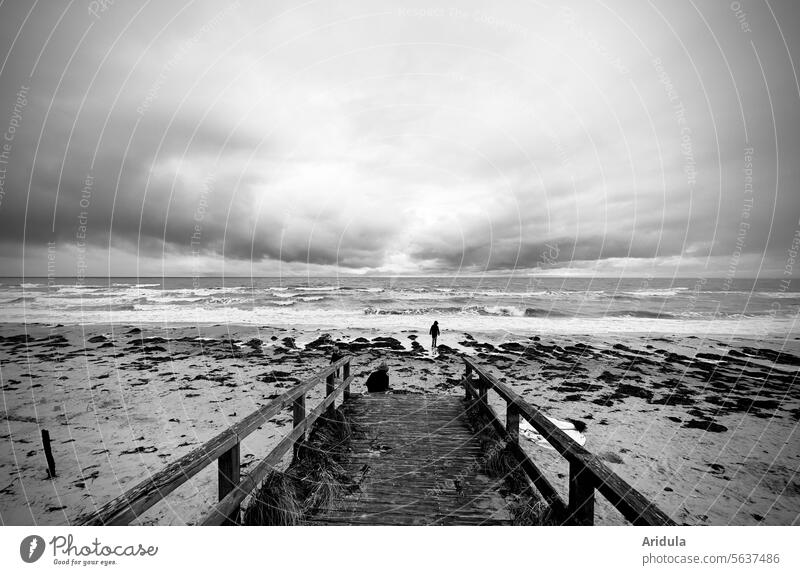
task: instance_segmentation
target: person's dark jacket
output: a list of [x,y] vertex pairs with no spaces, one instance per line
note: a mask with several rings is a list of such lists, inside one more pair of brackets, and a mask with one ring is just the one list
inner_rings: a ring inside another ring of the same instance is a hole
[[439,337],[437,336],[441,333],[440,332],[438,324],[433,324],[431,327],[429,332],[432,337]]
[[377,370],[371,374],[367,380],[366,385],[369,392],[376,392],[387,391],[389,388],[389,381],[388,372],[381,370]]

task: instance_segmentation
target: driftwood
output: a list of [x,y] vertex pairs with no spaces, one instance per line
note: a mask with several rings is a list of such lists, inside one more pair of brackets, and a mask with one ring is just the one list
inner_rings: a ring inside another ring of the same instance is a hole
[[41,434],[44,451],[48,467],[48,476],[52,478],[56,477],[56,468],[54,459],[52,454],[51,445],[50,435],[48,430],[42,428]]

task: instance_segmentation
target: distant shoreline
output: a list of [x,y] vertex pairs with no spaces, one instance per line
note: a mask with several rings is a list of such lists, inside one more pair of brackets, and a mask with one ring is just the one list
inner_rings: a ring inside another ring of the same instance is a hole
[[[556,275],[518,272],[503,274],[457,274],[423,275],[398,274],[376,275],[347,274],[331,275],[317,275],[295,274],[271,275],[258,276],[254,275],[186,275],[126,276],[122,275],[102,276],[54,276],[54,279],[76,280],[127,279],[190,279],[194,278],[205,279],[315,279],[387,279],[398,278],[423,279],[427,278],[440,279],[444,278],[449,279],[457,278],[470,279],[490,278],[495,279],[548,279],[552,280],[567,279],[616,280],[671,280],[678,281],[695,280],[700,277],[713,280],[723,280],[727,277],[723,274],[698,276],[700,275],[678,276],[667,275],[659,276],[650,276],[632,275],[628,276],[576,275]],[[787,276],[781,275],[773,276],[759,276],[737,277],[735,281],[772,281],[785,280]],[[0,280],[13,279],[34,279],[47,280],[49,276],[0,276]],[[794,280],[800,280],[800,278],[788,278]],[[793,291],[800,291],[799,286]]]

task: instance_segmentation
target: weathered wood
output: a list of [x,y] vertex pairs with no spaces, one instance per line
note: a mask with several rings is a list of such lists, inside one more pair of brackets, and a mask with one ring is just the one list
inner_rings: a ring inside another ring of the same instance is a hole
[[567,507],[563,500],[550,482],[528,455],[520,446],[518,442],[510,441],[510,437],[506,429],[499,420],[495,411],[490,405],[484,404],[478,400],[478,403],[488,416],[495,430],[507,444],[516,458],[520,461],[522,469],[531,480],[536,488],[548,504],[551,506],[558,517],[565,517]]
[[509,441],[516,443],[519,443],[519,424],[520,420],[518,408],[514,404],[508,403],[506,413],[506,431],[509,437]]
[[460,396],[370,394],[353,397],[345,406],[345,412],[358,432],[353,437],[342,465],[350,476],[359,484],[359,489],[336,499],[330,509],[313,518],[312,524],[335,525],[470,525],[511,524],[512,518],[507,503],[500,493],[503,480],[491,478],[482,472],[483,452],[480,437],[471,430],[467,419],[465,402]]
[[[240,481],[240,444],[238,441],[233,447],[221,455],[218,459],[218,500],[222,500]],[[238,523],[238,513],[229,516],[223,524],[228,525],[232,525]]]
[[509,388],[498,381],[489,373],[484,371],[469,358],[464,357],[465,363],[471,364],[473,368],[480,376],[482,390],[488,387],[493,388],[507,403],[515,405],[522,416],[531,423],[558,452],[569,459],[577,457],[580,452],[585,450],[542,414]]
[[286,453],[305,432],[322,414],[326,412],[346,386],[352,383],[352,375],[349,380],[343,381],[316,407],[308,414],[301,424],[296,427],[276,445],[270,453],[222,500],[217,503],[201,521],[201,525],[221,525],[230,515],[238,513],[241,503],[275,467],[279,464]]
[[596,488],[612,505],[619,510],[626,519],[635,525],[643,526],[666,525],[674,525],[673,521],[665,514],[657,506],[606,466],[600,459],[592,454],[582,457],[582,464],[594,477]]
[[477,384],[478,393],[478,397],[484,404],[488,405],[488,390],[491,386],[490,382],[484,379],[483,375],[479,372],[479,376]]
[[[305,400],[305,394],[296,399],[293,404],[293,427],[296,428],[304,425],[303,421],[306,417]],[[305,433],[303,433],[294,444],[294,455],[296,458],[301,445],[305,440]]]
[[165,496],[173,491],[212,462],[238,442],[237,435],[229,429],[221,433],[205,444],[166,466],[152,477],[141,482],[118,497],[101,507],[95,512],[78,520],[80,525],[127,525]]
[[[335,388],[335,378],[336,374],[332,372],[326,379],[326,397],[330,396],[334,392]],[[335,402],[331,402],[328,406],[328,414],[332,413],[335,408]]]
[[348,364],[351,360],[351,356],[345,356],[265,405],[254,411],[243,419],[187,454],[163,468],[153,476],[144,480],[118,497],[107,503],[91,514],[78,518],[77,523],[83,525],[126,525],[217,459],[223,454],[274,416],[287,409],[298,397],[303,396],[342,365]]
[[594,525],[594,520],[595,478],[581,463],[574,461],[570,463],[569,488],[569,492],[567,516],[567,523],[571,525],[589,526]]
[[[342,378],[347,382],[350,378],[350,363],[346,363],[343,367]],[[351,391],[349,383],[344,389],[343,394],[343,399],[345,400],[349,399]]]
[[461,382],[465,389],[465,398],[468,402],[477,396],[477,391],[474,389],[472,381],[469,377],[465,376]]
[[56,468],[54,458],[52,454],[51,445],[50,435],[48,430],[42,428],[41,433],[41,437],[48,468],[48,473],[50,478],[56,478]]
[[501,383],[470,358],[464,356],[463,361],[479,374],[481,381],[494,389],[506,402],[515,406],[521,415],[564,457],[571,463],[575,462],[585,468],[592,479],[596,489],[618,509],[626,519],[635,525],[674,525],[673,521],[653,503],[615,473],[594,455],[577,443],[542,414],[507,386]]

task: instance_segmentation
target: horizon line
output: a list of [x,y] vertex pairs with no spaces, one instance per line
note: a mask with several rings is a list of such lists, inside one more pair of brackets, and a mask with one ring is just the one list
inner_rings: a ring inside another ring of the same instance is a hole
[[[317,278],[333,279],[342,278],[489,278],[548,279],[643,279],[651,280],[662,279],[729,279],[724,275],[717,275],[703,276],[699,275],[677,276],[646,276],[632,275],[628,276],[572,275],[528,275],[510,273],[506,274],[444,274],[428,275],[406,274],[367,275],[351,274],[327,275],[265,275],[261,276],[241,275],[205,275],[201,276],[183,275],[121,275],[99,276],[81,276],[80,280],[97,279],[145,278],[150,279],[166,278],[173,279],[267,279],[302,278],[306,279]],[[78,280],[79,276],[0,276],[0,280],[5,279],[71,279]],[[768,279],[779,279],[791,281],[798,278],[788,278],[784,275],[774,276],[750,276],[733,278],[732,281]]]

